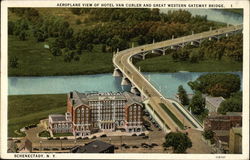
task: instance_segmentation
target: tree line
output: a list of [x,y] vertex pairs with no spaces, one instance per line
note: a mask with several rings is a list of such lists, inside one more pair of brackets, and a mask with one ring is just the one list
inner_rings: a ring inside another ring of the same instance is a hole
[[203,94],[212,96],[217,97],[221,96],[225,98],[226,100],[221,103],[218,109],[218,112],[222,114],[226,114],[226,112],[242,112],[242,92],[240,91],[241,81],[238,75],[227,73],[207,73],[209,74],[202,75],[199,77],[194,81],[190,81],[188,84],[194,92],[195,93],[191,100],[189,100],[186,92],[182,85],[179,86],[178,90],[178,94],[180,102],[191,110],[193,114],[198,115],[202,117],[206,117],[208,111],[207,111],[205,107],[206,103],[205,102],[205,98],[201,95]]
[[170,51],[173,60],[178,61],[186,61],[192,63],[197,63],[200,61],[208,59],[220,60],[224,57],[230,58],[231,60],[235,61],[242,62],[243,58],[243,36],[240,32],[239,34],[235,34],[229,37],[225,37],[220,39],[221,40],[206,40],[201,43],[198,47],[195,46],[190,44],[185,46],[184,47],[177,50]]
[[183,10],[170,11],[167,13],[162,13],[157,9],[111,9],[113,8],[105,9],[77,9],[79,8],[70,9],[73,14],[81,16],[82,15],[88,15],[84,22],[86,26],[79,30],[74,30],[70,24],[61,17],[56,17],[52,15],[44,17],[39,14],[39,9],[29,8],[11,8],[10,11],[18,16],[19,20],[15,21],[10,19],[8,24],[9,34],[19,36],[19,40],[25,40],[30,37],[34,37],[38,43],[39,42],[50,41],[50,52],[55,56],[64,56],[64,60],[67,62],[74,60],[79,60],[79,55],[85,50],[90,51],[90,53],[96,44],[102,44],[102,52],[115,52],[117,49],[122,50],[130,47],[129,42],[134,42],[140,45],[154,42],[169,39],[174,35],[176,37],[191,34],[191,30],[195,30],[195,32],[201,32],[209,29],[210,26],[214,28],[221,26],[216,23],[208,21],[206,16],[192,16],[190,12]]

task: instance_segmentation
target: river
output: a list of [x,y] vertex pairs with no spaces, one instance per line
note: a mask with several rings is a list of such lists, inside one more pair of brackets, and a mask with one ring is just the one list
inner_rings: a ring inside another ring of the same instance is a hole
[[[18,95],[41,94],[54,94],[67,93],[73,90],[76,90],[82,92],[95,91],[104,92],[108,92],[129,91],[131,86],[120,86],[121,81],[121,77],[113,77],[112,74],[99,74],[97,75],[91,75],[69,76],[59,76],[37,77],[9,77],[9,87],[8,89],[9,95]],[[143,73],[148,80],[166,97],[174,98],[174,96],[176,93],[179,85],[183,85],[187,92],[188,93],[192,93],[192,91],[186,82],[193,81],[201,75],[206,73],[204,72],[177,72],[175,73]],[[230,72],[239,75],[242,80],[242,72]]]
[[[184,9],[190,12],[191,14],[195,16],[196,15],[207,16],[207,19],[213,21],[226,23],[234,25],[242,24],[243,22],[243,17],[242,15],[230,12],[226,12],[218,9]],[[160,9],[161,12],[166,13],[170,10],[179,10],[177,9]]]
[[[8,95],[17,95],[40,94],[51,94],[68,93],[69,91],[76,90],[81,92],[92,91],[107,92],[111,91],[114,92],[126,90],[129,91],[129,86],[123,86],[122,88],[120,84],[121,80],[120,78],[115,78],[110,74],[100,74],[96,75],[90,75],[68,76],[34,77],[8,77]],[[177,91],[179,85],[183,85],[188,94],[193,92],[187,84],[187,82],[194,80],[202,74],[206,74],[203,72],[178,72],[176,73],[144,73],[144,74],[156,88],[160,90],[165,97],[169,97],[173,98]],[[242,16],[234,13],[224,12],[220,10],[210,9],[186,9],[194,15],[207,15],[208,20],[223,22],[236,25],[237,24],[242,24]],[[238,74],[242,78],[242,72],[232,72]],[[166,12],[170,9],[161,9],[162,12]]]

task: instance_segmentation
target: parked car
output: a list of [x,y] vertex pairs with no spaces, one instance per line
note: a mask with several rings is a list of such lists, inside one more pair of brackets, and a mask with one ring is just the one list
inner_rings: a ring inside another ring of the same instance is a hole
[[131,147],[127,145],[123,146],[127,149]]
[[118,145],[117,147],[116,145],[114,149],[119,149]]
[[96,136],[94,136],[90,139],[96,139]]
[[150,137],[148,136],[143,136],[142,138],[144,139],[148,139]]
[[133,135],[132,133],[132,136],[136,136],[138,135],[134,133]]
[[138,146],[134,145],[133,144],[132,148],[140,148]]
[[145,133],[141,133],[141,134],[138,135],[140,136],[145,136]]
[[153,146],[160,146],[158,144],[154,143],[150,144]]
[[104,134],[99,137],[108,137],[106,136],[108,135]]

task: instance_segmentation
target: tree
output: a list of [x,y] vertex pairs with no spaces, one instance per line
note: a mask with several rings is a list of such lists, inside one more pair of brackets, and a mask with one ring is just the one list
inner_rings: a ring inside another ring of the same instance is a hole
[[178,93],[181,104],[186,105],[190,104],[189,103],[189,100],[186,92],[182,85],[181,84],[178,88]]
[[208,74],[202,75],[194,81],[192,82],[188,82],[188,84],[191,88],[193,90],[208,94],[214,96],[221,96],[225,98],[231,97],[230,96],[231,94],[236,92],[240,90],[241,81],[239,76],[234,74],[228,73],[210,73]]
[[62,52],[60,48],[55,46],[54,46],[50,48],[50,50],[53,56],[58,56],[62,55]]
[[173,147],[174,154],[175,153],[185,153],[185,152],[187,148],[191,148],[192,147],[192,143],[190,139],[186,134],[179,132],[171,132],[165,136],[165,142],[163,143],[163,147]]
[[18,64],[18,58],[16,57],[12,57],[14,58],[10,58],[10,67],[13,68],[17,68]]
[[226,100],[221,103],[219,109],[218,107],[218,112],[222,114],[226,114],[226,112],[242,112],[242,92],[238,92],[234,94],[232,94],[230,98]]
[[192,113],[197,114],[197,115],[202,114],[205,110],[205,98],[203,98],[201,93],[200,92],[196,92],[192,99],[190,103],[190,106],[189,106],[191,109]]
[[205,139],[211,139],[209,140],[213,139],[214,135],[214,133],[210,128],[209,130],[205,130],[202,134],[203,135]]
[[81,24],[81,20],[79,19],[77,19],[76,22],[77,25]]
[[23,41],[26,40],[27,35],[25,31],[21,31],[19,34],[19,39]]
[[94,48],[93,45],[94,44],[87,44],[86,49],[91,52],[92,52],[93,48]]
[[9,35],[13,35],[15,28],[15,23],[11,21],[8,21],[8,33]]

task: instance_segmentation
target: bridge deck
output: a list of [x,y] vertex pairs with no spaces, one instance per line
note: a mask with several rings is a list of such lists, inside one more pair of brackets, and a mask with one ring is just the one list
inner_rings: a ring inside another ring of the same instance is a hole
[[[193,124],[184,116],[180,112],[169,100],[164,98],[160,92],[145,78],[131,62],[130,59],[133,56],[139,53],[148,51],[165,47],[172,46],[184,43],[189,42],[195,41],[211,37],[217,36],[236,31],[244,29],[242,24],[237,26],[231,26],[219,29],[200,33],[169,40],[164,41],[152,44],[149,44],[136,47],[121,51],[114,55],[113,60],[114,65],[119,68],[123,75],[127,77],[130,81],[132,83],[136,86],[138,90],[140,90],[143,95],[148,98],[150,104],[157,113],[168,125],[173,132],[178,128],[180,129],[176,123],[168,116],[159,104],[160,103],[165,104],[172,113],[186,126],[193,128],[195,128]],[[201,130],[202,126],[194,119],[191,120],[198,125]]]

